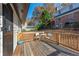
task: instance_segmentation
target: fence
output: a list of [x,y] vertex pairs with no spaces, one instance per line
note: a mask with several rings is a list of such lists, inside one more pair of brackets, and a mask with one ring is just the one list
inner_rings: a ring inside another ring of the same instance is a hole
[[75,31],[70,31],[66,30],[68,31],[64,30],[54,30],[56,31],[53,30],[51,31],[47,31],[51,33],[52,33],[52,38],[49,40],[53,40],[51,41],[56,42],[60,44],[75,50],[79,51],[79,34],[77,30],[77,32]]
[[79,34],[71,33],[60,33],[60,36],[59,43],[69,47],[75,49],[75,50],[79,50]]

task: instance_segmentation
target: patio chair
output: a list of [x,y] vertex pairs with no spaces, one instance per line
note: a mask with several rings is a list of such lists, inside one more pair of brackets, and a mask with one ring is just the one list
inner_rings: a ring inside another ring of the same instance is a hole
[[37,32],[35,35],[35,39],[33,40],[41,40],[42,36],[43,36],[43,32]]

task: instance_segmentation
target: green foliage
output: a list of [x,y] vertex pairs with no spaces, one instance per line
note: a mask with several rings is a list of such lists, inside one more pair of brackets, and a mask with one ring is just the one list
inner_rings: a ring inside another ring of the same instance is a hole
[[40,30],[43,24],[41,23],[40,23],[35,26],[35,30]]
[[41,17],[39,18],[41,18],[40,22],[44,24],[46,27],[48,25],[52,17],[52,16],[47,10],[43,10],[42,13]]
[[46,9],[43,9],[41,10],[42,14],[40,16],[40,20],[39,24],[35,26],[35,30],[39,30],[43,28],[43,27],[48,28],[49,25],[52,18],[52,14],[47,11]]
[[35,30],[39,30],[40,26],[39,24],[35,26]]

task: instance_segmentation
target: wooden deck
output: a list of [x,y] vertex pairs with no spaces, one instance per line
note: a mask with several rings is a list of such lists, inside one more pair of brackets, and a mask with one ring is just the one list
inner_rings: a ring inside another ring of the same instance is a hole
[[15,51],[13,55],[14,56],[46,56],[54,52],[56,52],[56,50],[57,49],[53,48],[47,44],[43,43],[45,42],[37,41],[30,41],[32,42],[28,42],[21,46],[19,45],[17,46]]
[[50,45],[49,45],[44,42],[37,40],[36,41],[32,41],[24,43],[24,45],[17,45],[17,46],[13,55],[14,56],[72,56],[72,54],[70,54],[62,52],[59,50]]
[[[36,39],[35,34],[37,32],[33,32],[29,33],[30,32],[26,33],[28,32],[23,33],[24,36],[22,36],[22,39],[25,43],[23,45],[19,45],[17,46],[15,51],[13,55],[16,56],[43,56],[52,55],[50,54],[55,55],[55,54],[58,55],[62,55],[60,56],[64,55],[68,55],[67,54],[59,51],[55,48],[50,46],[50,45],[47,44],[50,43],[54,44],[52,43],[59,45],[57,46],[62,46],[63,44],[64,47],[68,47],[66,48],[72,51],[76,51],[79,52],[79,33],[74,32],[70,31],[72,32],[68,31],[62,31],[58,30],[56,31],[44,31],[44,33],[40,34],[39,37],[40,37],[38,41],[38,39]],[[44,34],[46,35],[41,35]],[[47,43],[45,43],[46,41]],[[30,39],[32,40],[29,40]]]

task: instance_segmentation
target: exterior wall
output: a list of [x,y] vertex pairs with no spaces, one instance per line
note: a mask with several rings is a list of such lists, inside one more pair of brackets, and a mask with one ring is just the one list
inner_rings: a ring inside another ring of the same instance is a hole
[[13,14],[13,53],[17,45],[17,34],[21,32],[21,28],[20,25],[21,25],[18,18],[16,14]]
[[[64,15],[59,17],[59,18],[56,18],[56,24],[63,26],[66,22],[79,22],[79,10],[76,11],[76,10],[73,11],[72,12],[70,12],[68,14],[63,14]],[[74,12],[75,11],[75,12]]]
[[64,7],[63,8],[58,10],[54,15],[56,19],[56,25],[60,26],[59,27],[59,28],[65,26],[63,25],[67,22],[78,22],[79,20],[79,3],[73,3],[68,6]]
[[79,21],[79,11],[75,12],[64,16],[62,17],[61,18],[61,23],[63,23],[63,24],[67,22],[75,22]]
[[[23,29],[23,27],[24,25],[22,23],[23,20],[26,20],[23,18],[24,15],[25,14],[27,13],[27,10],[28,10],[27,6],[26,6],[27,4],[22,4],[22,3],[16,4],[16,3],[15,4],[10,4],[13,10],[13,53],[15,49],[17,44],[17,41],[18,39],[17,38],[18,33],[20,33],[22,28]],[[23,13],[23,16],[22,16]],[[25,7],[25,8],[24,8]],[[24,8],[24,9],[23,8]],[[27,10],[26,9],[27,9]],[[26,11],[26,12],[25,12]]]
[[69,12],[74,10],[79,9],[79,3],[73,3],[68,6],[64,7],[63,7],[57,11],[57,12],[53,15],[57,17],[60,16],[65,13],[69,13]]
[[2,12],[3,10],[2,16],[3,14],[3,28],[2,26],[3,32],[3,55],[5,56],[9,55],[8,56],[12,55],[13,51],[13,11],[10,5],[8,4],[2,4],[2,10],[3,8]]
[[79,11],[77,12],[75,12],[74,15],[75,20],[79,21]]

